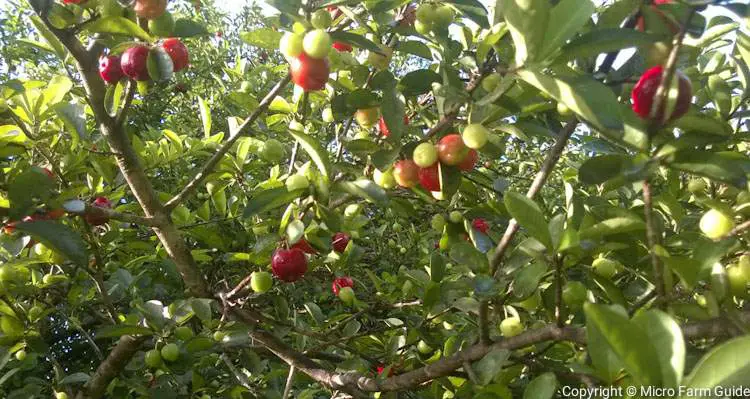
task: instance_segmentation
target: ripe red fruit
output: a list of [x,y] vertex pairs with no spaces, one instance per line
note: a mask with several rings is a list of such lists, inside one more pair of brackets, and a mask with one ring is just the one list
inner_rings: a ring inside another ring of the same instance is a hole
[[290,59],[290,71],[293,82],[305,91],[311,91],[320,90],[324,88],[328,80],[328,76],[330,72],[327,58],[317,59],[307,56],[304,52],[297,57]]
[[439,166],[437,162],[435,164],[429,167],[425,168],[420,168],[418,173],[420,185],[427,190],[432,192],[441,191],[440,184],[439,170]]
[[[381,117],[378,123],[379,130],[382,135],[386,137],[390,136],[390,132],[382,116]],[[404,125],[408,125],[409,123],[409,119],[405,114],[403,120],[404,121]]]
[[16,229],[16,226],[17,222],[8,222],[3,228],[3,230],[6,235],[10,235],[14,233]]
[[63,3],[66,4],[78,4],[82,3],[87,0],[63,0]]
[[[376,368],[378,375],[381,375],[385,369],[387,367],[384,365],[378,365]],[[391,367],[389,371],[387,376],[389,377],[393,376],[394,372],[393,367]]]
[[147,19],[155,19],[163,15],[166,10],[167,0],[135,0],[134,10],[137,16]]
[[478,153],[475,149],[470,149],[467,155],[464,159],[457,167],[462,171],[468,171],[473,170],[478,160]]
[[354,49],[353,48],[350,44],[338,41],[333,43],[332,47],[338,51],[341,52],[350,52]]
[[350,240],[350,235],[344,232],[337,232],[332,238],[332,247],[335,252],[342,253],[344,252]]
[[437,146],[439,159],[443,163],[447,165],[458,165],[463,162],[469,152],[469,148],[464,143],[461,135],[455,133],[444,136],[439,142]]
[[137,81],[146,81],[150,79],[150,76],[148,72],[147,63],[149,52],[149,48],[145,46],[139,45],[126,49],[121,58],[121,64],[122,72],[127,76]]
[[489,229],[489,224],[482,218],[477,218],[472,221],[472,227],[484,234],[486,234]]
[[[663,66],[656,66],[646,71],[632,90],[633,111],[642,118],[649,119],[652,106],[656,92],[662,80],[663,70]],[[687,112],[692,100],[692,87],[689,79],[682,72],[677,71],[678,83],[678,94],[674,109],[667,119],[667,121],[679,118]],[[666,104],[662,104],[656,115],[656,120],[661,121],[663,120]]]
[[179,39],[175,38],[169,38],[162,42],[161,46],[170,57],[172,59],[174,67],[174,72],[178,72],[188,66],[189,62],[189,53],[187,48]]
[[413,160],[399,160],[394,166],[394,177],[397,183],[402,187],[409,188],[414,187],[417,183],[419,179],[419,168]]
[[347,276],[343,277],[339,277],[335,279],[332,283],[332,291],[335,296],[338,296],[340,289],[344,287],[349,287],[354,288],[354,282],[352,278]]
[[306,256],[300,249],[294,248],[287,249],[279,248],[274,253],[272,259],[272,271],[275,276],[282,281],[287,282],[294,282],[301,278],[306,272],[308,268],[308,264]]
[[120,57],[113,55],[99,57],[99,73],[102,79],[107,83],[112,84],[116,84],[124,75],[122,71]]
[[[97,226],[105,224],[110,220],[106,215],[104,215],[97,213],[87,213],[83,216],[87,223],[93,226]],[[112,203],[105,197],[98,197],[90,204],[94,207],[108,209],[112,209]]]
[[307,254],[308,254],[312,255],[317,253],[317,250],[314,248],[303,238],[290,247],[292,249],[298,249]]

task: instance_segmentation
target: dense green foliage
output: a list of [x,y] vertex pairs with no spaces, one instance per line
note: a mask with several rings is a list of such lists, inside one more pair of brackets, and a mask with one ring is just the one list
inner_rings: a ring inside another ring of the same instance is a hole
[[[499,0],[490,8],[475,0],[439,2],[267,0],[273,15],[250,3],[226,13],[211,1],[170,0],[168,18],[145,21],[159,0],[138,0],[126,8],[114,0],[13,2],[0,12],[0,235],[0,397],[45,398],[64,392],[70,397],[245,398],[403,397],[408,398],[550,398],[567,386],[731,387],[750,381],[750,290],[750,193],[746,184],[750,171],[750,40],[747,5],[729,1],[679,1]],[[127,78],[106,86],[99,76],[97,59],[148,44],[148,79],[137,83]],[[296,70],[309,53],[329,62],[325,89],[302,91]],[[656,65],[690,83],[693,91],[657,80],[647,91],[638,80]],[[164,46],[165,36],[178,36],[189,50],[189,66],[181,71]],[[648,92],[648,113],[634,112],[630,94]],[[411,160],[433,167],[434,189],[426,190],[425,175]],[[477,164],[465,165],[469,149],[477,148]],[[714,16],[719,9],[734,17]]]

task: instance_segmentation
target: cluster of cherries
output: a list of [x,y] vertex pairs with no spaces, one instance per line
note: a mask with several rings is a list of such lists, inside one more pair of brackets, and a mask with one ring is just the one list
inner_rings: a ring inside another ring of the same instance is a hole
[[[319,252],[314,248],[303,238],[287,248],[281,247],[277,248],[274,252],[271,261],[272,271],[275,277],[284,282],[294,282],[300,279],[308,271],[308,260],[306,255],[314,255]],[[338,232],[332,236],[331,246],[336,253],[343,253],[347,247],[351,239],[350,235],[344,232]]]
[[109,84],[116,84],[125,76],[137,81],[147,81],[151,79],[148,69],[148,60],[149,54],[153,51],[163,51],[169,56],[168,59],[172,62],[173,72],[177,72],[187,67],[189,63],[189,54],[185,45],[178,38],[168,38],[161,42],[159,46],[152,48],[145,45],[135,45],[125,50],[121,56],[111,54],[107,56],[101,56],[99,63],[99,72],[102,79]]

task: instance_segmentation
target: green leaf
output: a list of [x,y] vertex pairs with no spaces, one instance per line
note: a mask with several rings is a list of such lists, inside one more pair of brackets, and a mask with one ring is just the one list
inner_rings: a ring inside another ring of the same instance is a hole
[[200,36],[209,35],[208,31],[204,25],[191,19],[185,18],[180,18],[175,21],[175,26],[172,33],[172,37],[183,37],[181,38]]
[[43,202],[50,198],[51,192],[55,185],[54,181],[39,167],[32,167],[15,177],[10,183],[8,189],[8,197],[10,204],[10,215],[12,219],[20,219],[21,216],[25,215],[30,208],[34,203],[34,199],[37,198]]
[[119,337],[125,335],[136,335],[149,336],[153,334],[153,331],[147,327],[131,325],[114,325],[110,326],[105,326],[97,330],[95,336],[98,338],[112,338]]
[[150,78],[155,81],[166,81],[172,78],[174,71],[174,64],[169,54],[161,47],[157,46],[150,49],[147,60],[147,68]]
[[406,74],[398,83],[398,89],[402,92],[404,96],[415,96],[429,92],[432,88],[432,83],[442,82],[442,77],[437,73],[428,69],[423,69],[421,70],[413,71]]
[[404,41],[397,44],[396,51],[405,53],[410,54],[430,60],[432,60],[432,54],[428,46],[421,42],[417,41]]
[[656,351],[655,357],[661,369],[662,381],[662,386],[670,388],[677,388],[680,384],[683,374],[685,364],[686,348],[681,328],[677,322],[667,314],[657,309],[651,309],[647,311],[638,313],[632,320],[644,330],[648,336]]
[[504,203],[509,213],[521,226],[527,230],[530,236],[535,238],[548,248],[552,248],[552,242],[546,219],[538,205],[530,199],[516,192],[509,192],[505,194]]
[[396,88],[395,79],[391,74],[390,84],[386,84],[383,90],[383,100],[381,104],[381,111],[383,119],[390,132],[388,139],[389,142],[400,142],[402,136],[405,129],[404,119],[405,109],[403,100]]
[[338,32],[331,32],[330,34],[332,41],[337,42],[335,41],[343,42],[364,49],[378,53],[382,54],[381,48],[376,44],[370,40],[361,35],[349,32],[340,31]]
[[240,35],[241,40],[250,45],[253,46],[270,50],[274,50],[278,48],[280,40],[283,34],[282,32],[271,28],[261,28],[247,32],[241,32]]
[[553,372],[547,372],[535,378],[527,385],[522,399],[549,399],[553,397],[557,389],[558,382]]
[[510,355],[509,351],[502,349],[494,349],[488,353],[481,359],[472,365],[477,376],[479,386],[480,385],[487,385],[493,380],[502,369],[504,364]]
[[290,192],[284,187],[261,191],[252,195],[248,201],[248,205],[245,209],[243,215],[246,218],[286,205],[293,200],[299,197],[305,190],[299,190]]
[[614,234],[629,233],[639,231],[645,231],[646,227],[645,223],[640,219],[636,217],[617,217],[602,221],[587,228],[583,229],[579,232],[579,238],[582,240],[587,239],[598,240],[606,236]]
[[560,57],[569,60],[576,58],[584,58],[596,56],[596,55],[633,47],[646,46],[663,39],[661,36],[643,32],[633,29],[606,28],[602,29],[596,29],[586,33],[572,40],[561,49],[560,53]]
[[86,127],[85,110],[83,106],[79,104],[67,103],[60,102],[52,107],[52,108],[68,129],[71,134],[81,139],[87,136],[86,133]]
[[472,245],[462,240],[450,246],[450,258],[456,263],[467,266],[473,271],[478,272],[486,271],[488,268],[488,263],[487,256],[479,251]]
[[589,77],[583,76],[559,76],[553,77],[544,74],[540,71],[531,69],[518,70],[518,75],[527,82],[565,105],[590,123],[599,131],[620,132],[624,129],[619,103],[613,91],[605,85]]
[[524,299],[532,295],[539,285],[542,278],[548,269],[548,265],[544,262],[536,261],[522,268],[516,275],[513,281],[513,294],[515,298]]
[[104,17],[84,25],[84,30],[93,33],[104,33],[134,37],[149,42],[153,42],[154,38],[134,22],[127,18],[123,17]]
[[536,61],[544,45],[544,38],[550,16],[550,3],[546,0],[498,0],[496,10],[501,10],[510,31],[515,47],[515,60],[517,65],[524,65],[530,62]]
[[735,187],[743,188],[747,186],[747,178],[746,173],[743,168],[743,161],[747,162],[746,158],[741,161],[716,153],[700,150],[684,149],[677,151],[671,155],[667,161],[669,166],[678,170],[684,171],[734,185]]
[[648,335],[635,323],[631,322],[623,312],[615,310],[611,307],[587,302],[584,307],[587,323],[587,330],[594,327],[602,334],[609,346],[622,362],[625,368],[633,378],[636,384],[659,386],[661,382],[661,371],[658,363],[654,362],[653,355],[657,352]]
[[371,180],[365,179],[361,179],[352,182],[344,181],[339,182],[334,185],[334,190],[339,190],[364,199],[370,202],[383,206],[387,205],[389,198],[385,190],[376,184]]
[[323,325],[325,322],[325,317],[322,312],[319,306],[312,302],[308,302],[303,305],[307,311],[311,316],[317,325]]
[[544,37],[542,50],[540,52],[540,58],[544,58],[555,52],[579,31],[589,20],[596,9],[593,3],[589,0],[561,0],[549,13],[549,18],[546,27],[546,32]]
[[88,266],[88,262],[89,258],[86,244],[78,234],[66,225],[51,221],[35,221],[33,222],[21,223],[17,225],[17,229],[27,233],[63,255],[78,265],[84,267]]
[[67,50],[60,40],[49,30],[41,19],[36,15],[32,15],[30,19],[35,28],[39,31],[40,34],[44,39],[54,50],[56,54],[61,60],[64,59],[67,53]]
[[489,29],[490,27],[487,10],[481,2],[477,0],[452,0],[450,3],[468,18],[474,22],[482,28]]
[[606,338],[603,334],[593,323],[589,323],[586,327],[587,341],[587,348],[592,364],[596,371],[597,376],[605,382],[611,384],[618,378],[623,367],[622,363],[617,355],[612,349],[608,343]]
[[322,146],[319,141],[311,137],[304,133],[297,131],[289,130],[289,133],[299,142],[301,147],[306,151],[321,173],[326,179],[329,179],[331,168],[328,154]]
[[208,104],[206,100],[199,96],[198,98],[200,115],[202,121],[204,133],[204,138],[211,138],[211,132],[212,122],[210,106]]
[[[750,336],[743,336],[725,342],[714,348],[697,363],[683,385],[690,388],[706,388],[738,386],[747,383],[750,379],[750,359],[747,355],[750,351]],[[714,396],[701,396],[707,398]]]
[[87,374],[82,372],[78,372],[69,375],[63,378],[59,383],[61,385],[72,385],[86,383],[91,377]]
[[629,156],[620,154],[610,154],[593,157],[587,160],[580,166],[578,173],[579,179],[581,183],[590,185],[603,183],[613,178],[620,176],[624,167],[631,159]]
[[462,176],[460,169],[455,166],[450,166],[439,163],[438,165],[440,189],[444,198],[448,199],[458,192],[461,184]]

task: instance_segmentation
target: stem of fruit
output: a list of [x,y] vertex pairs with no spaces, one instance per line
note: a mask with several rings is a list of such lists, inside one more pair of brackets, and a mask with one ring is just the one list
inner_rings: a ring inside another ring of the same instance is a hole
[[643,189],[644,211],[646,221],[647,237],[649,248],[649,254],[652,263],[657,297],[660,298],[664,297],[666,290],[664,279],[664,270],[660,259],[654,250],[659,241],[654,223],[652,186],[648,178],[643,181]]
[[172,210],[194,191],[211,172],[240,137],[250,132],[250,128],[257,118],[265,112],[273,100],[286,86],[290,81],[291,77],[288,74],[275,85],[249,117],[240,125],[228,141],[224,143],[185,187],[175,196],[164,204],[164,208],[168,211]]
[[[556,141],[544,161],[540,169],[526,194],[527,198],[532,199],[537,195],[552,172],[577,125],[577,119],[571,118],[559,133]],[[503,258],[519,228],[517,221],[513,218],[509,223],[507,228],[496,248],[490,263],[490,268],[489,275],[494,277],[503,261]],[[480,316],[480,337],[489,337],[489,324],[486,316],[484,320]],[[489,304],[487,300],[480,303],[479,315],[488,314],[488,310]]]

